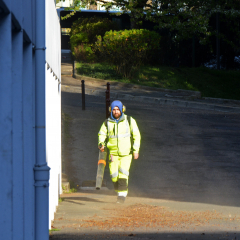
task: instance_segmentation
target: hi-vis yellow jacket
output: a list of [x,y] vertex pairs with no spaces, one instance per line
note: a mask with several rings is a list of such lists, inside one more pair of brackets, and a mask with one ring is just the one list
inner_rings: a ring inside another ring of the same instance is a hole
[[[102,124],[102,125],[98,134],[98,144],[102,144],[106,147],[106,140],[107,142],[107,148],[109,149],[109,153],[113,155],[117,155],[122,156],[128,155],[132,153],[138,153],[140,148],[140,141],[141,139],[140,132],[137,125],[136,121],[131,117],[130,116],[130,121],[128,121],[127,117],[128,116],[123,113],[118,122],[118,123],[114,120],[110,118],[108,118],[107,122]],[[131,139],[132,137],[133,144],[131,144]]]

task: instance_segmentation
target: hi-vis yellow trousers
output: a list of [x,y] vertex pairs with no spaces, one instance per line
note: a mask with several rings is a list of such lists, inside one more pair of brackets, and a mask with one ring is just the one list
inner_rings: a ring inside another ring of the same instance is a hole
[[109,166],[111,178],[114,186],[115,191],[118,193],[118,196],[122,196],[126,197],[128,192],[128,183],[129,171],[132,159],[132,155],[122,156],[118,156],[110,155],[109,158]]

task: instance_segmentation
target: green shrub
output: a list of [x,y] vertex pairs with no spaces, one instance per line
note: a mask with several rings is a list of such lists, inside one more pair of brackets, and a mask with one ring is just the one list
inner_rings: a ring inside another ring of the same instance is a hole
[[103,38],[99,35],[96,44],[96,48],[100,53],[101,57],[107,62],[114,65],[117,72],[121,74],[124,77],[131,78],[136,70],[144,63],[150,60],[153,55],[155,50],[159,49],[159,45],[160,37],[156,32],[143,29],[132,29],[134,30],[112,31],[106,32]]
[[80,62],[80,61],[83,62],[89,63],[90,62],[95,62],[96,60],[96,56],[94,51],[90,45],[86,44],[81,44],[77,46],[74,49],[74,56],[76,60]]
[[117,25],[107,18],[93,17],[91,18],[80,18],[76,21],[73,23],[70,34],[70,40],[71,50],[73,54],[73,55],[77,61],[92,62],[96,60],[96,54],[95,56],[94,46],[98,35],[103,36],[104,36],[105,32],[110,30],[114,30],[117,29]]

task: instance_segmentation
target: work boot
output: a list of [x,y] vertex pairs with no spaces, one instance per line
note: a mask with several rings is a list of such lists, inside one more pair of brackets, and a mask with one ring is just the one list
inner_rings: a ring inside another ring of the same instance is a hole
[[122,196],[118,196],[116,204],[117,203],[123,204],[125,201],[126,197]]

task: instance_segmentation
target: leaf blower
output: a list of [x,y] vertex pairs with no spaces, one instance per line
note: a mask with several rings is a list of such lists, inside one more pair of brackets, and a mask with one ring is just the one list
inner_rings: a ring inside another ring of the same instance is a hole
[[[103,178],[104,176],[104,172],[106,164],[107,156],[107,146],[106,148],[105,146],[103,151],[99,150],[98,166],[96,180],[96,189],[99,190],[101,189],[102,185]],[[100,144],[100,149],[102,146],[102,144]]]

